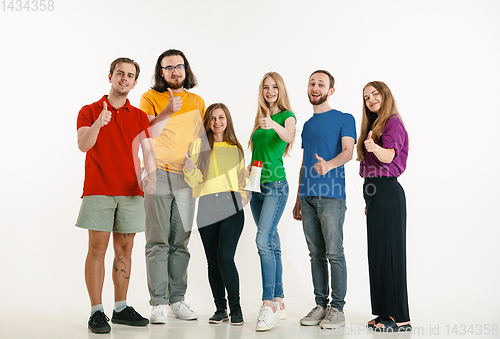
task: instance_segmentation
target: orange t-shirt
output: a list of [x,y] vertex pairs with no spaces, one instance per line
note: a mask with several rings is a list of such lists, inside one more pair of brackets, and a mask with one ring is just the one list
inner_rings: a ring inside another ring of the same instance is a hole
[[[188,153],[190,143],[198,137],[200,132],[203,128],[203,119],[206,109],[204,100],[199,96],[186,90],[180,93],[174,93],[174,96],[180,96],[182,100],[182,108],[171,116],[160,135],[153,139],[156,154],[157,164],[157,168],[165,170],[172,173],[183,174],[183,169],[185,158],[183,153]],[[156,116],[169,104],[169,95],[168,91],[161,93],[151,89],[144,93],[141,98],[139,108],[144,111],[147,115]]]

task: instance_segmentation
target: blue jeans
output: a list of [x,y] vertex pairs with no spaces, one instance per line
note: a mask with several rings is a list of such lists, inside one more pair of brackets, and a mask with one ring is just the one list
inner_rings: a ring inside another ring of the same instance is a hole
[[331,306],[343,311],[344,302],[347,286],[347,270],[343,247],[343,226],[346,208],[345,199],[338,199],[323,197],[306,197],[300,199],[303,228],[309,251],[315,298],[316,303],[325,309],[328,305],[329,284],[328,265],[328,261],[330,263],[331,275],[331,286],[332,290],[331,297]]
[[262,193],[253,193],[250,203],[252,213],[254,220],[257,225],[257,231],[256,242],[261,263],[261,270],[263,289],[262,300],[272,300],[279,297],[284,298],[282,275],[282,266],[280,240],[277,229],[278,223],[284,210],[288,196],[289,188],[286,180],[283,180],[259,185]]

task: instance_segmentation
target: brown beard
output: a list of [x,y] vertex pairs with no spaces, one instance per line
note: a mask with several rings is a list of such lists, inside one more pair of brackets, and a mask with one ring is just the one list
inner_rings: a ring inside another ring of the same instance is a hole
[[313,105],[320,105],[328,100],[328,94],[326,94],[317,99],[316,100],[318,101],[314,101],[314,99],[312,99],[311,95],[308,95],[310,103]]
[[172,89],[175,90],[182,88],[184,85],[184,80],[177,82],[173,82],[167,81],[168,86]]

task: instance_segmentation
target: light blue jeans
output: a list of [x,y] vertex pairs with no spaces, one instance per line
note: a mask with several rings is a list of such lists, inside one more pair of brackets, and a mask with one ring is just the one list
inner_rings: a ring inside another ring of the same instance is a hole
[[331,277],[331,286],[332,290],[331,297],[331,306],[343,311],[347,286],[347,271],[343,245],[343,226],[346,208],[345,199],[337,199],[325,197],[306,197],[300,198],[303,228],[309,251],[316,304],[326,309],[328,305],[329,284],[328,263],[330,263]]
[[278,224],[283,212],[288,198],[289,188],[286,180],[283,180],[259,185],[262,193],[253,193],[250,203],[252,213],[254,220],[257,225],[257,231],[256,242],[261,263],[261,270],[263,289],[262,300],[272,300],[279,297],[284,298],[282,275],[282,266],[280,240],[277,228]]

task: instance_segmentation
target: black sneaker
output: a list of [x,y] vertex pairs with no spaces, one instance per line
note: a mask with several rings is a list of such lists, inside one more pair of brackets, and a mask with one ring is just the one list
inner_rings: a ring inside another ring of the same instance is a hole
[[127,306],[126,308],[119,312],[113,311],[113,315],[111,321],[116,324],[122,324],[132,326],[145,326],[149,324],[149,320],[143,317],[131,306]]
[[223,322],[224,321],[228,321],[229,319],[227,312],[223,309],[217,309],[213,316],[210,318],[209,319],[209,323],[215,324],[219,324]]
[[95,311],[91,316],[88,322],[88,328],[94,333],[99,334],[104,333],[108,333],[112,330],[108,322],[109,318],[101,311]]
[[242,311],[240,306],[238,306],[238,307],[232,310],[230,314],[231,320],[229,324],[238,326],[243,324],[243,318]]

